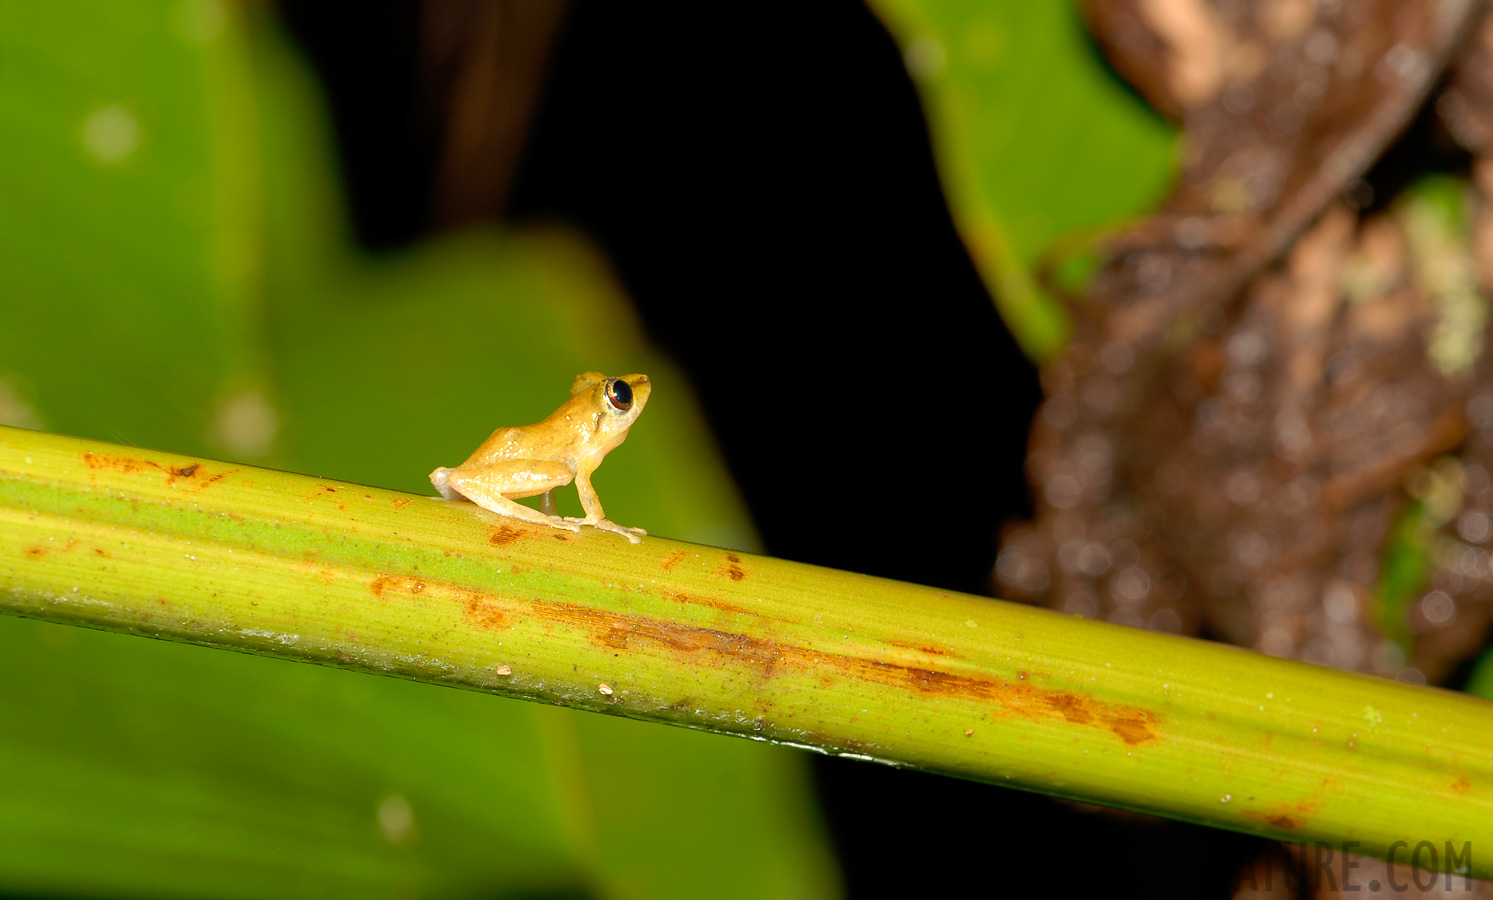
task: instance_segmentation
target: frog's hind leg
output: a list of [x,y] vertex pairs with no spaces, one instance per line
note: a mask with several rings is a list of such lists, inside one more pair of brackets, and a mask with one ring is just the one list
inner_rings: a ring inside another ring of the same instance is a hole
[[[468,470],[437,470],[432,475],[432,482],[443,495],[453,499],[452,494],[459,494],[492,513],[570,531],[579,531],[578,527],[554,516],[515,502],[510,496],[526,497],[540,494],[569,483],[574,476],[564,464],[539,461],[517,461],[478,467]],[[442,489],[441,480],[445,481],[446,487]]]

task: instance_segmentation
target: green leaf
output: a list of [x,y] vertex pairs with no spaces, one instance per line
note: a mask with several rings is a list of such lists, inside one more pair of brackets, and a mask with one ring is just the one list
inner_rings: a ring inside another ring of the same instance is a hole
[[1147,211],[1158,202],[1174,176],[1174,130],[1130,94],[1102,66],[1070,2],[992,3],[976,0],[873,0],[872,4],[903,49],[909,69],[920,87],[943,183],[960,232],[1001,311],[1027,352],[1039,361],[1050,357],[1067,337],[1064,315],[1039,289],[1032,275],[1034,263],[1061,237],[1116,225]]
[[1410,606],[1417,600],[1427,584],[1431,567],[1435,525],[1421,504],[1412,502],[1400,513],[1391,529],[1384,553],[1383,569],[1375,590],[1375,621],[1382,633],[1397,644],[1408,659],[1413,650],[1413,635],[1410,631],[1407,617]]
[[0,378],[9,378],[37,419],[61,431],[108,435],[123,441],[157,440],[186,450],[205,451],[216,397],[236,381],[252,377],[245,316],[250,287],[243,275],[242,230],[222,135],[213,126],[217,104],[242,103],[221,73],[233,64],[218,27],[216,40],[187,29],[170,13],[178,4],[113,2],[104,4],[14,3],[5,5],[6,78],[0,80],[0,231],[6,327],[0,329]]
[[[658,385],[645,417],[596,477],[610,516],[624,523],[734,546],[752,546],[752,532],[681,375],[649,346],[604,261],[579,235],[558,230],[466,233],[377,259],[352,247],[336,193],[323,112],[305,69],[261,8],[208,0],[6,5],[6,78],[0,80],[0,273],[6,324],[0,331],[0,421],[295,468],[433,494],[425,473],[461,461],[496,425],[534,421],[558,405],[579,370],[647,371]],[[0,617],[0,823],[0,892],[203,897],[559,894],[704,896],[833,895],[835,878],[796,752],[602,718],[579,725],[573,712],[387,679]]]

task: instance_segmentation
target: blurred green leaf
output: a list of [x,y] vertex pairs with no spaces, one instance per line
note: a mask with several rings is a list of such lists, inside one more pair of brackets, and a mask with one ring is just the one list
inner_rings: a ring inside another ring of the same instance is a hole
[[[1413,274],[1436,314],[1427,354],[1448,376],[1466,372],[1481,352],[1487,305],[1478,289],[1476,266],[1471,254],[1467,204],[1468,184],[1465,179],[1436,175],[1418,179],[1394,202],[1394,213],[1406,237]],[[1455,456],[1444,456],[1428,465],[1414,467],[1405,478],[1405,486],[1412,499],[1397,515],[1383,552],[1383,568],[1375,592],[1375,620],[1382,633],[1400,647],[1408,658],[1413,658],[1415,636],[1410,627],[1410,610],[1426,591],[1438,558],[1454,552],[1459,543],[1441,531],[1461,510],[1464,500],[1464,463]],[[1357,260],[1344,279],[1350,297],[1373,297],[1386,289],[1371,259]]]
[[[620,522],[699,541],[750,548],[753,534],[680,374],[647,343],[610,271],[583,238],[562,230],[467,233],[373,260],[351,246],[336,193],[322,110],[304,67],[260,9],[213,0],[5,5],[6,78],[0,80],[0,261],[7,327],[0,329],[0,420],[430,492],[426,472],[461,461],[495,426],[535,421],[560,404],[579,370],[647,371],[658,385],[646,416],[596,476],[608,513]],[[0,891],[194,897],[571,894],[610,896],[821,896],[835,893],[833,869],[816,823],[799,753],[385,679],[5,618],[0,631],[0,805]]]
[[0,328],[0,378],[10,377],[37,419],[54,429],[131,441],[152,440],[202,452],[217,397],[233,380],[250,376],[245,311],[251,284],[242,275],[241,232],[214,121],[214,103],[238,104],[246,99],[224,86],[220,71],[232,64],[222,39],[183,30],[176,3],[7,4],[4,13],[6,77],[0,80],[0,220],[6,328]]
[[376,896],[415,890],[424,895],[463,894],[584,884],[586,871],[575,864],[582,849],[567,839],[567,814],[554,781],[580,774],[556,769],[543,750],[542,717],[551,711],[393,681],[25,620],[6,620],[0,628],[0,678],[29,689],[0,692],[0,716],[6,724],[0,754],[0,879],[10,888],[147,896]]
[[1401,511],[1391,529],[1384,553],[1383,569],[1375,591],[1375,622],[1383,634],[1398,645],[1408,659],[1413,651],[1413,637],[1408,624],[1408,610],[1424,590],[1430,575],[1435,524],[1420,503],[1412,502]]
[[1487,649],[1479,659],[1465,688],[1466,692],[1486,699],[1493,700],[1493,649]]
[[1040,361],[1051,356],[1067,336],[1062,311],[1040,293],[1032,274],[1033,266],[1054,241],[1065,235],[1114,225],[1147,211],[1160,200],[1174,173],[1174,130],[1123,88],[1103,67],[1087,40],[1073,2],[981,2],[977,0],[871,0],[897,41],[923,98],[944,187],[961,234],[1007,322],[1028,354]]

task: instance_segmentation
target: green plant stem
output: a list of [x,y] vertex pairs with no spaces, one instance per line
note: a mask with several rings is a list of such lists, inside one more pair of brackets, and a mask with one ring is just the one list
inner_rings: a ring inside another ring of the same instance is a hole
[[[591,529],[575,535],[493,516],[475,506],[292,474],[0,427],[0,609],[14,614],[399,676],[759,739],[1017,787],[1293,841],[1355,841],[1358,853],[1406,856],[1419,842],[1493,849],[1493,705],[1471,697],[1266,657],[1234,648],[1059,615],[1048,611],[655,537],[637,545]],[[941,522],[890,519],[865,525],[864,540],[894,542],[903,528],[949,527]],[[1493,852],[1471,858],[1473,875],[1493,876]]]

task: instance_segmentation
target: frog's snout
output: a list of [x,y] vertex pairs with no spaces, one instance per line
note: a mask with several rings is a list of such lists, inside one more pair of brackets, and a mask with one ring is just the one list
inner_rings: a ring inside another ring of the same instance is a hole
[[651,385],[649,376],[642,374],[636,374],[625,377],[625,379],[632,388],[639,406],[646,403],[648,397],[651,392]]

